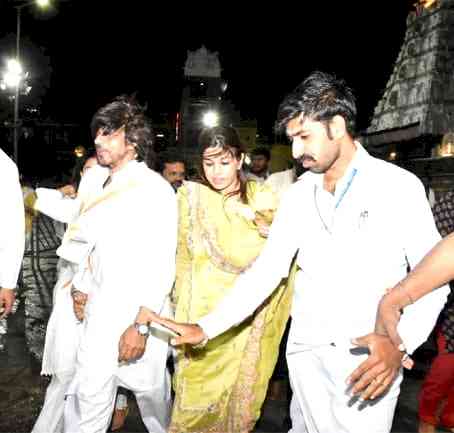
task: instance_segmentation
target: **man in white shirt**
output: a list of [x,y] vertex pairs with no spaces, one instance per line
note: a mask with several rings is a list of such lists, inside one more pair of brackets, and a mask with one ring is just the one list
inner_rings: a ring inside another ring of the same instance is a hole
[[168,344],[166,335],[157,331],[151,332],[142,313],[144,307],[168,315],[169,302],[168,295],[174,282],[177,220],[176,198],[172,188],[159,174],[149,169],[144,162],[152,144],[152,129],[138,104],[129,98],[119,98],[97,111],[91,123],[99,164],[109,167],[110,174],[104,183],[104,190],[90,202],[84,203],[79,218],[69,226],[62,244],[57,253],[63,258],[78,264],[78,271],[72,282],[75,292],[82,291],[87,295],[74,379],[69,387],[64,416],[64,431],[70,433],[101,433],[107,430],[114,405],[117,386],[128,388],[135,393],[144,424],[150,432],[165,433],[170,413],[170,390],[169,377],[166,367]]
[[23,197],[19,180],[18,170],[16,165],[0,148],[0,175],[2,206],[0,232],[0,319],[6,318],[11,311],[15,300],[15,290],[18,280],[24,252],[25,240],[25,226]]
[[[197,325],[184,325],[155,318],[180,333],[174,344],[199,344],[220,334],[248,317],[272,291],[280,279],[286,276],[293,256],[298,250],[297,263],[301,269],[297,275],[292,310],[292,321],[287,348],[287,358],[293,394],[291,408],[292,432],[329,433],[389,432],[402,378],[400,363],[404,354],[385,336],[373,333],[378,304],[386,289],[402,279],[407,273],[407,266],[414,267],[439,238],[423,186],[414,175],[394,165],[371,157],[358,141],[354,141],[356,111],[355,98],[344,82],[328,74],[315,72],[300,84],[280,105],[278,123],[293,142],[293,155],[309,170],[284,194],[265,247],[253,266],[240,277],[232,290],[214,311],[201,319]],[[399,331],[408,352],[412,352],[426,340],[446,299],[448,288],[444,287],[406,308],[400,323]],[[348,378],[354,369],[363,375],[353,387]]]
[[269,164],[271,157],[269,149],[262,147],[257,147],[252,151],[251,156],[251,163],[249,167],[249,170],[246,175],[248,179],[256,181],[260,183],[265,182],[269,175]]

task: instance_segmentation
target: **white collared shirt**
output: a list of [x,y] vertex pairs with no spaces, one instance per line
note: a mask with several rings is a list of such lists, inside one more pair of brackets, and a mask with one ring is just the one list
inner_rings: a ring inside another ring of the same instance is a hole
[[0,230],[0,288],[14,289],[16,287],[24,253],[25,239],[25,225],[23,197],[19,180],[18,170],[14,162],[0,149],[0,167],[1,209],[2,207]]
[[[297,263],[301,269],[297,276],[292,309],[292,326],[289,341],[312,344],[342,342],[373,332],[378,302],[388,288],[393,286],[407,274],[407,263],[412,269],[440,239],[422,184],[414,175],[394,165],[370,156],[357,142],[357,150],[344,176],[338,181],[334,195],[323,189],[323,175],[307,172],[285,193],[270,231],[269,237],[261,254],[250,270],[239,277],[234,288],[217,309],[198,322],[211,339],[250,315],[277,286],[280,279],[287,276],[291,259],[299,249]],[[410,353],[427,339],[450,290],[446,286],[431,293],[406,309],[399,326],[399,331]]]

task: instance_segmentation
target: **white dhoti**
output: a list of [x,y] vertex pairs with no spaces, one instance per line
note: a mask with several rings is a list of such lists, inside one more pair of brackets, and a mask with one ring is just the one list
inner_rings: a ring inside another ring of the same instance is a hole
[[113,320],[99,320],[99,314],[90,314],[90,305],[87,304],[86,316],[83,324],[84,332],[78,352],[76,367],[76,374],[69,388],[64,411],[64,433],[104,433],[109,426],[114,406],[117,387],[121,386],[132,391],[135,395],[142,419],[148,431],[155,433],[165,433],[169,424],[171,407],[170,378],[166,365],[169,349],[167,335],[154,329],[148,339],[144,356],[135,362],[118,364],[118,342],[125,325],[114,325]]
[[165,364],[168,352],[168,346],[166,337],[160,338],[152,335],[148,338],[147,351],[152,353],[152,357],[144,354],[144,358],[132,363],[119,366],[113,374],[104,373],[90,363],[79,362],[76,376],[69,389],[64,412],[64,433],[103,433],[107,430],[113,412],[117,387],[121,386],[132,391],[135,395],[143,422],[149,432],[158,433],[165,433],[169,423],[171,406],[170,383],[170,377]]
[[48,322],[45,341],[41,375],[52,375],[51,381],[47,388],[44,403],[39,416],[33,428],[32,433],[61,433],[63,428],[63,411],[67,390],[74,376],[77,350],[79,345],[82,327],[75,316],[70,291],[70,283],[74,273],[74,267],[63,259],[59,261],[59,277],[54,289],[53,309]]
[[291,405],[292,433],[388,433],[391,429],[394,412],[400,389],[402,374],[400,373],[386,394],[374,401],[366,402],[361,402],[350,394],[346,380],[356,367],[367,358],[367,354],[353,354],[347,344],[340,347],[331,345],[313,345],[297,344],[289,342],[287,349],[287,358],[293,395]]
[[70,383],[74,376],[74,372],[69,372],[67,373],[54,374],[47,388],[45,398],[44,404],[32,430],[32,433],[61,433],[63,430],[63,414],[65,402],[65,396]]

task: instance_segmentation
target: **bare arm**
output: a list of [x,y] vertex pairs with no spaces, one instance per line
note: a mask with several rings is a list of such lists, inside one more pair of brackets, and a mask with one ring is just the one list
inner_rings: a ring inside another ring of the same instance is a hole
[[378,309],[376,330],[380,333],[387,333],[396,345],[400,345],[402,341],[397,331],[397,327],[399,322],[402,310],[426,295],[445,284],[454,278],[454,232],[440,241],[406,277],[389,291],[382,299]]

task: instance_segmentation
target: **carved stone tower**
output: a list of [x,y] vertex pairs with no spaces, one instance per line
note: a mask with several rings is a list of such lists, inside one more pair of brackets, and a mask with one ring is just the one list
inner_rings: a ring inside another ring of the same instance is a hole
[[[383,95],[375,109],[372,121],[363,139],[371,153],[384,158],[394,160],[423,176],[430,176],[432,172],[440,169],[432,166],[411,163],[415,159],[432,159],[447,155],[442,145],[442,137],[454,129],[454,0],[420,0],[417,9],[409,13],[407,20],[407,31],[399,54]],[[451,151],[454,152],[454,142]]]

